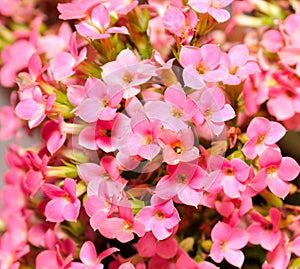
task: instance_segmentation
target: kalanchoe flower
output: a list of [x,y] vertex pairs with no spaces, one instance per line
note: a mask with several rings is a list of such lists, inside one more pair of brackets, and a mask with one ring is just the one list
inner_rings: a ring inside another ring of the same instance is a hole
[[261,117],[255,117],[250,123],[247,129],[247,135],[249,139],[243,147],[242,151],[248,159],[254,159],[257,155],[261,155],[265,149],[270,148],[278,148],[275,144],[284,136],[286,131],[284,127],[280,123],[273,121],[269,121],[268,119]]
[[277,150],[271,148],[267,148],[261,155],[258,160],[260,168],[257,174],[251,182],[251,187],[257,191],[261,191],[268,186],[271,191],[280,198],[284,198],[288,195],[289,191],[289,181],[291,181],[297,177],[300,171],[300,167],[295,160],[289,157],[282,157],[281,153]]
[[110,17],[109,12],[106,7],[102,5],[99,5],[92,9],[90,18],[81,22],[75,26],[79,34],[87,38],[96,39],[100,39],[109,38],[110,34],[117,33],[126,34],[130,34],[125,26],[117,27],[109,27],[110,25]]
[[217,22],[221,23],[227,21],[230,17],[230,13],[225,9],[224,8],[230,5],[233,1],[234,0],[189,0],[188,3],[194,10],[200,13],[207,13],[211,15]]
[[163,240],[169,237],[173,233],[174,229],[179,222],[180,219],[177,211],[173,204],[172,200],[165,201],[154,195],[151,199],[151,206],[147,206],[141,209],[137,216],[137,220],[141,221],[145,226],[145,231],[152,231],[153,235],[159,240]]
[[97,119],[106,120],[111,120],[115,117],[118,104],[120,103],[123,95],[123,89],[119,86],[108,86],[99,79],[94,79],[94,83],[89,86],[91,87],[87,89],[87,94],[88,98],[84,99],[79,105],[78,110],[78,114],[80,118],[89,123],[97,121]]
[[252,212],[251,216],[255,222],[248,227],[247,231],[249,234],[249,242],[253,244],[259,244],[265,249],[269,251],[273,251],[280,241],[281,237],[281,233],[279,229],[279,225],[281,214],[279,210],[275,208],[270,208],[269,215],[272,220],[268,220],[256,212]]
[[248,234],[243,230],[239,228],[235,228],[223,222],[218,222],[214,227],[211,234],[213,243],[210,253],[211,258],[215,261],[219,263],[225,258],[227,262],[235,266],[240,268],[243,264],[245,258],[243,252],[240,250],[247,245],[248,241]]
[[86,269],[90,268],[97,269],[102,269],[105,267],[104,266],[101,262],[102,260],[117,251],[119,251],[119,249],[114,247],[106,249],[106,250],[102,252],[97,256],[97,254],[95,246],[91,241],[86,241],[82,246],[79,255],[80,259],[82,263],[76,262],[72,262],[70,267],[68,268],[77,269]]
[[70,178],[66,178],[63,185],[62,189],[54,185],[48,183],[43,185],[42,188],[43,193],[49,198],[51,199],[47,204],[45,210],[45,215],[48,221],[55,222],[61,222],[65,220],[70,221],[76,221],[77,217],[78,217],[81,204],[80,200],[76,196],[76,181]]

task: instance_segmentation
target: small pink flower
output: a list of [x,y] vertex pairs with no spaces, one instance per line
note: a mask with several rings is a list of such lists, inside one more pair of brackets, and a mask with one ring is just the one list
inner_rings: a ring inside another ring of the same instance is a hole
[[228,75],[228,69],[224,65],[220,65],[221,55],[221,51],[218,45],[212,44],[204,44],[201,48],[190,46],[185,46],[181,48],[180,55],[180,64],[184,67],[183,76],[186,85],[197,89],[199,84],[205,85],[204,81],[207,82],[218,82],[222,81],[226,79]]
[[280,123],[273,121],[269,121],[268,119],[261,117],[255,117],[250,123],[247,129],[247,135],[249,139],[243,147],[242,151],[248,159],[254,159],[257,155],[261,155],[264,150],[271,147],[276,147],[275,143],[276,143],[284,136],[286,131],[284,127]]
[[238,85],[250,75],[257,72],[260,72],[260,69],[257,63],[253,61],[249,60],[249,51],[246,45],[234,45],[228,52],[228,54],[223,54],[221,58],[221,62],[228,68],[229,72],[227,79],[223,80],[224,85],[225,84],[232,85]]
[[254,221],[257,221],[250,225],[247,230],[250,236],[248,241],[253,244],[259,244],[265,249],[269,251],[273,251],[280,241],[281,237],[281,233],[279,229],[279,225],[281,214],[279,210],[275,208],[271,208],[269,212],[270,220],[268,220],[258,213],[254,211],[251,215]]
[[87,268],[96,269],[102,269],[105,267],[104,266],[101,262],[102,260],[117,251],[119,251],[119,249],[114,247],[106,249],[106,250],[101,253],[97,256],[97,254],[95,246],[91,241],[86,241],[82,246],[79,255],[80,259],[83,263],[76,262],[72,262],[70,268],[75,269],[89,269]]
[[117,27],[110,27],[110,16],[109,12],[106,7],[102,5],[98,5],[92,9],[90,18],[89,20],[85,20],[81,22],[75,26],[79,34],[85,37],[93,39],[101,39],[110,37],[110,34],[117,33],[126,34],[130,34],[125,26]]
[[207,13],[211,15],[218,23],[221,23],[226,21],[230,18],[230,14],[227,10],[222,8],[229,6],[233,1],[234,0],[189,0],[188,3],[194,10],[200,13]]
[[203,169],[196,165],[191,163],[180,163],[174,166],[168,165],[167,168],[168,175],[165,176],[160,179],[156,187],[155,193],[162,199],[172,199],[173,197],[177,197],[179,201],[185,204],[190,205],[197,207],[200,201],[202,194],[201,189],[204,188],[204,177],[206,176],[206,172]]
[[173,233],[174,229],[180,220],[179,214],[173,204],[172,200],[165,201],[154,195],[151,199],[151,206],[147,206],[141,209],[138,214],[136,218],[140,221],[145,224],[145,231],[152,231],[153,235],[159,240],[163,240],[169,237]]
[[47,204],[45,210],[45,215],[48,221],[55,222],[61,222],[65,220],[70,221],[76,221],[77,217],[78,217],[81,204],[80,200],[76,196],[76,182],[70,178],[66,178],[63,185],[62,189],[54,185],[50,184],[45,184],[42,186],[42,190],[45,195],[51,199]]
[[30,128],[36,127],[46,118],[46,114],[50,111],[55,101],[56,97],[55,93],[54,93],[47,97],[43,96],[41,89],[39,87],[35,87],[32,89],[26,90],[26,92],[22,92],[20,97],[21,101],[17,105],[15,111],[18,117],[25,120],[28,120],[28,124]]
[[87,91],[87,98],[82,101],[79,105],[78,110],[78,114],[80,118],[89,123],[97,121],[97,119],[106,120],[112,120],[116,114],[117,106],[121,101],[123,94],[123,89],[119,86],[108,86],[100,80],[94,78],[94,83],[90,85],[90,87]]
[[260,191],[268,186],[272,192],[280,198],[284,198],[288,195],[289,191],[289,181],[291,181],[297,177],[300,171],[300,167],[295,160],[289,157],[282,157],[281,153],[277,150],[269,148],[263,152],[259,158],[259,162],[260,168],[257,174],[251,182],[251,187],[255,190]]
[[215,261],[219,263],[225,258],[226,261],[235,266],[240,268],[243,264],[245,258],[243,253],[240,249],[246,246],[248,242],[248,234],[243,230],[239,228],[235,228],[223,222],[218,222],[214,227],[211,234],[213,243],[210,253],[211,258]]

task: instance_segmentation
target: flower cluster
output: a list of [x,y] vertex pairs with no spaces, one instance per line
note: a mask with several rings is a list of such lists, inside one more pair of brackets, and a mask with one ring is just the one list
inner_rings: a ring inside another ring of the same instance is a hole
[[[300,127],[300,70],[299,57],[300,45],[297,35],[300,31],[300,3],[293,1],[276,4],[263,0],[188,0],[141,1],[131,0],[80,0],[62,1],[17,0],[0,2],[0,85],[11,92],[11,105],[0,109],[0,138],[4,140],[15,138],[15,143],[9,146],[5,157],[10,169],[3,175],[5,185],[1,191],[0,230],[0,269],[34,268],[39,269],[86,269],[90,268],[129,269],[183,268],[198,269],[235,268],[247,267],[269,269],[299,268],[300,263],[299,180],[300,166],[294,158],[287,156],[284,145],[280,143],[288,130],[297,131]],[[24,148],[19,144],[20,135],[39,133],[39,144]],[[57,11],[57,18],[49,16]]]

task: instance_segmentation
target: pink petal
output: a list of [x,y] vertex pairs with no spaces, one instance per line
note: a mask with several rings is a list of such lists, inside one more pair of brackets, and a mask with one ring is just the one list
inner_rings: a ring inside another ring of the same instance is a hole
[[110,16],[108,10],[102,5],[98,5],[94,8],[93,8],[91,16],[91,20],[92,22],[98,29],[102,30],[107,29],[110,23]]
[[224,259],[224,255],[220,245],[219,242],[214,242],[210,251],[210,256],[215,262],[219,263]]
[[163,22],[166,29],[175,34],[178,36],[181,36],[181,33],[183,29],[185,26],[185,17],[183,13],[179,8],[172,6],[168,6],[168,7],[164,15],[163,16]]
[[200,13],[205,13],[207,12],[211,2],[210,0],[189,0],[188,3],[194,10]]
[[93,98],[88,98],[81,102],[78,108],[78,113],[79,117],[85,121],[90,123],[94,122],[98,119],[99,115],[103,109],[103,107],[99,99]]
[[243,44],[239,45],[236,45],[231,48],[228,53],[228,55],[232,64],[235,66],[241,67],[242,66],[246,63],[249,57],[249,51],[247,46]]
[[231,264],[239,268],[241,268],[244,262],[245,257],[244,256],[243,252],[239,250],[225,250],[224,252],[224,256],[227,261]]
[[45,215],[47,219],[47,221],[56,222],[61,222],[65,220],[64,217],[64,213],[65,207],[68,202],[66,199],[62,198],[54,198],[54,199],[48,202],[45,209]]
[[64,213],[64,219],[68,221],[72,222],[76,221],[77,217],[78,217],[81,203],[80,203],[79,199],[76,199],[75,202],[71,203],[69,203],[65,206]]
[[268,187],[270,188],[271,192],[275,194],[277,196],[284,199],[288,194],[289,192],[289,184],[285,181],[276,176],[272,176],[271,178],[270,176],[268,183]]
[[166,101],[170,103],[179,109],[183,110],[186,99],[186,95],[182,88],[176,85],[175,85],[168,87],[165,91],[164,95],[165,101]]
[[264,142],[267,144],[271,145],[278,142],[285,134],[286,132],[286,130],[280,123],[271,121],[270,124],[270,130],[266,137],[265,138]]
[[210,8],[209,7],[208,12],[217,22],[221,23],[227,21],[230,17],[230,13],[226,10],[224,9]]
[[203,75],[203,79],[208,82],[218,82],[222,81],[226,79],[228,75],[228,69],[224,66],[220,66],[216,69],[208,71],[204,74]]
[[161,257],[165,259],[169,259],[174,257],[175,256],[177,252],[178,246],[177,240],[174,238],[169,238],[165,240],[163,240],[158,242],[156,249],[156,253]]
[[298,175],[300,171],[300,168],[297,162],[293,159],[289,157],[283,157],[278,169],[278,176],[283,179],[287,181],[289,181],[295,179]]
[[85,148],[92,150],[97,150],[98,148],[97,144],[95,140],[96,130],[95,131],[95,126],[88,126],[81,131],[79,135],[79,145],[80,145]]
[[140,239],[139,240],[137,244],[137,250],[140,256],[145,257],[151,257],[155,255],[157,246],[157,240],[153,235],[153,234],[149,232],[150,233],[146,233],[146,235]]
[[171,229],[167,229],[164,225],[163,221],[159,220],[154,217],[152,220],[151,225],[151,229],[154,236],[159,240],[163,240],[167,238],[171,235],[173,230]]
[[256,62],[249,61],[244,65],[239,68],[238,69],[236,73],[237,76],[241,76],[243,80],[244,79],[249,75],[258,72],[262,71],[261,70]]
[[112,248],[109,248],[99,254],[98,258],[99,262],[103,261],[101,260],[109,256],[115,252],[120,251],[119,249],[115,247],[110,247]]
[[110,34],[115,33],[124,34],[129,35],[129,31],[128,30],[125,26],[120,26],[122,27],[112,27],[107,30],[106,33]]
[[221,51],[219,46],[214,44],[206,44],[201,47],[201,51],[203,54],[203,62],[206,67],[210,70],[215,69],[219,64],[220,63]]
[[81,249],[80,252],[80,259],[84,264],[89,266],[96,265],[97,263],[97,256],[96,249],[94,245],[91,241],[88,241],[83,244]]
[[183,46],[180,52],[180,63],[183,67],[192,66],[196,67],[202,60],[202,54],[200,48],[189,46]]
[[65,52],[62,52],[51,60],[50,64],[50,68],[53,73],[55,80],[60,81],[74,74],[73,68],[75,65],[76,61],[74,57],[69,53]]

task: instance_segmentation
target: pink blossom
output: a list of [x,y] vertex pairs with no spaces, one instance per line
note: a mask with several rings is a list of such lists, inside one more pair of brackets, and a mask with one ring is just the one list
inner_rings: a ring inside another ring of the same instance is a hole
[[1,125],[0,134],[0,139],[4,141],[11,139],[21,127],[21,122],[20,118],[17,117],[15,113],[15,108],[11,106],[7,105],[8,106],[2,106],[0,110],[0,121]]
[[194,10],[200,13],[207,13],[211,15],[218,23],[221,23],[226,21],[230,18],[230,14],[227,10],[222,8],[229,6],[233,1],[234,0],[189,0],[188,3]]
[[[129,135],[128,142],[129,153],[134,156],[137,155],[141,157],[150,161],[157,156],[161,149],[157,141],[158,135],[162,128],[161,122],[157,121],[151,122],[146,118],[142,117],[144,118],[138,119],[133,118],[131,122],[132,127],[132,131]],[[136,121],[136,123],[133,122]]]
[[104,220],[100,223],[98,228],[100,233],[105,237],[111,239],[117,238],[116,239],[121,242],[124,243],[131,241],[134,237],[134,233],[140,237],[144,236],[145,232],[145,227],[142,221],[138,219],[134,219],[133,211],[130,206],[130,203],[126,201],[123,205],[119,206],[118,209],[119,217],[114,217],[108,218]]
[[249,139],[243,147],[242,151],[248,159],[254,159],[257,155],[261,155],[264,150],[271,147],[275,147],[276,148],[275,144],[284,136],[286,131],[284,127],[280,123],[273,121],[269,121],[268,119],[261,117],[256,117],[249,124],[246,132]]
[[124,90],[124,98],[127,99],[135,95],[140,92],[139,86],[149,80],[155,73],[156,68],[152,65],[147,63],[142,63],[136,55],[129,49],[125,49],[119,53],[115,61],[109,62],[102,66],[102,76],[104,81],[109,85],[117,85],[121,86]]
[[119,249],[114,247],[106,249],[106,250],[101,253],[97,256],[97,254],[95,246],[91,241],[86,241],[82,246],[79,255],[80,259],[83,263],[76,262],[72,262],[70,268],[75,269],[85,269],[89,268],[98,269],[102,269],[105,267],[104,266],[101,262],[102,260],[117,251],[119,251]]
[[196,91],[189,96],[194,100],[198,107],[198,110],[193,117],[193,121],[194,121],[196,125],[201,124],[205,121],[205,122],[209,127],[212,135],[220,135],[225,127],[225,121],[235,118],[235,112],[230,105],[225,103],[225,98],[224,94],[218,87],[213,87],[208,89],[203,91],[204,92]]
[[249,60],[249,50],[247,46],[245,45],[234,45],[236,46],[231,47],[227,54],[222,54],[221,61],[224,65],[228,67],[229,73],[227,79],[223,80],[224,85],[225,84],[234,85],[238,85],[250,75],[257,72],[260,72],[260,69],[257,63],[253,61]]
[[31,43],[27,41],[22,39],[17,41],[13,44],[5,47],[1,54],[1,58],[3,62],[2,66],[0,70],[0,78],[1,84],[5,87],[10,87],[14,86],[17,75],[22,69],[26,68],[29,60],[32,55],[35,51],[34,47]]
[[61,81],[69,77],[75,73],[77,67],[80,63],[84,61],[87,55],[87,50],[88,49],[84,48],[78,54],[78,49],[76,39],[76,34],[74,33],[71,38],[70,41],[70,53],[68,52],[62,52],[55,56],[55,57],[51,59],[50,64],[50,70],[52,71],[53,75],[53,76],[57,81]]
[[47,121],[43,126],[41,133],[41,137],[46,141],[48,150],[51,154],[52,155],[60,149],[64,143],[66,139],[66,133],[63,128],[64,121],[63,120],[62,116],[60,115],[58,119],[58,122],[52,121]]
[[211,234],[213,243],[210,253],[211,258],[215,261],[219,263],[225,258],[226,261],[235,266],[240,268],[243,264],[245,258],[243,253],[240,249],[246,246],[248,242],[248,234],[243,230],[239,228],[235,228],[223,222],[218,222],[214,227]]
[[259,162],[260,168],[257,174],[254,178],[251,183],[251,187],[255,190],[260,191],[268,186],[272,192],[280,198],[284,198],[288,195],[289,191],[289,181],[291,181],[297,177],[300,171],[300,167],[295,160],[289,157],[282,157],[281,153],[277,150],[269,148],[263,152],[259,158]]
[[28,120],[28,124],[30,128],[36,127],[45,119],[46,115],[51,109],[55,101],[56,97],[55,93],[54,93],[47,97],[43,96],[41,89],[38,87],[34,87],[34,88],[22,93],[20,97],[21,101],[17,105],[15,111],[18,117],[25,120]]
[[172,200],[165,201],[154,195],[151,199],[151,206],[146,206],[140,210],[137,216],[137,220],[141,221],[145,226],[145,231],[152,231],[153,235],[159,240],[163,240],[169,237],[173,232],[175,227],[179,222],[180,219],[177,211],[173,204]]
[[165,90],[164,95],[165,102],[161,101],[149,101],[145,104],[144,108],[147,115],[151,120],[158,120],[162,122],[166,128],[169,128],[173,130],[178,131],[181,129],[187,129],[188,121],[193,117],[197,110],[197,107],[195,103],[191,98],[187,96],[183,89],[177,85],[172,85]]
[[193,88],[197,88],[197,84],[205,85],[204,82],[218,82],[222,81],[226,79],[228,75],[228,70],[224,65],[220,65],[221,53],[219,46],[212,44],[205,44],[199,48],[191,46],[185,46],[181,48],[180,55],[180,64],[184,67],[183,76],[186,86],[189,86]]
[[165,259],[169,259],[173,258],[176,254],[178,249],[178,244],[175,238],[174,237],[170,237],[163,240],[157,240],[151,232],[147,232],[142,238],[140,238],[137,244],[137,250],[140,256],[145,257],[151,257],[155,255],[157,255]]
[[166,29],[167,30],[171,33],[181,38],[182,38],[182,43],[186,44],[190,43],[189,42],[193,37],[195,31],[194,27],[195,27],[198,21],[197,17],[194,11],[192,10],[191,10],[187,13],[183,12],[183,10],[177,7],[173,6],[168,6],[165,13],[164,12],[163,21],[164,25]]
[[273,53],[277,53],[284,45],[284,40],[282,34],[278,31],[273,29],[265,32],[263,35],[261,43],[267,50]]
[[112,33],[130,34],[125,26],[117,27],[109,27],[110,25],[110,17],[109,12],[105,6],[99,5],[92,9],[90,18],[87,20],[82,21],[78,24],[75,27],[79,34],[85,37],[93,39],[99,39],[108,38]]
[[47,204],[45,210],[45,215],[48,221],[57,222],[61,222],[65,220],[70,221],[76,221],[79,213],[81,202],[76,196],[76,182],[70,178],[66,178],[63,185],[62,189],[54,185],[50,184],[45,184],[42,186],[42,190],[45,195],[51,199]]
[[163,130],[160,134],[159,140],[161,141],[161,146],[163,150],[163,161],[171,165],[175,165],[182,161],[183,162],[189,162],[195,160],[199,157],[199,149],[194,146],[194,135],[190,127],[186,129],[181,129],[178,133],[171,130]]
[[204,177],[206,176],[206,172],[198,166],[192,163],[180,163],[174,166],[168,165],[167,168],[167,175],[161,178],[156,187],[155,193],[161,198],[166,200],[171,199],[176,196],[180,202],[197,207],[200,201],[202,194],[201,189],[204,188]]
[[281,214],[279,210],[275,208],[271,208],[269,212],[270,220],[268,220],[255,211],[251,215],[255,222],[248,227],[247,231],[250,235],[249,242],[253,244],[259,244],[265,249],[269,251],[273,251],[280,241],[281,237],[281,233],[279,229],[279,225]]
[[241,194],[246,188],[245,183],[249,176],[250,168],[247,164],[238,158],[234,158],[230,161],[220,156],[212,156],[210,163],[211,169],[217,172],[211,173],[214,182],[212,188],[223,188],[224,192],[228,197],[233,198],[239,198]]
[[94,83],[90,85],[90,87],[87,91],[87,98],[82,101],[79,105],[78,110],[78,114],[80,118],[89,123],[97,121],[97,119],[106,120],[111,120],[115,117],[117,106],[120,102],[122,98],[123,94],[123,90],[118,86],[108,86],[99,79],[94,79]]

